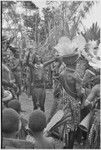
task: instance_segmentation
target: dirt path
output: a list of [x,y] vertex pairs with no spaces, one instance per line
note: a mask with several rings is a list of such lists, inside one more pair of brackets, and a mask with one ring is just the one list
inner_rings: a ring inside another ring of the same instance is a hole
[[[28,97],[25,93],[21,93],[23,94],[20,96],[21,107],[22,105],[22,110],[27,111],[23,113],[22,112],[22,116],[28,120],[28,118],[30,114],[33,110],[33,104],[31,98],[32,97],[28,98]],[[47,118],[48,118],[52,105],[53,101],[53,96],[52,92],[53,94],[52,90],[47,90],[46,93],[45,109],[45,113]],[[63,143],[60,141],[58,140],[54,140],[56,141],[56,148],[58,149],[62,149],[63,147]],[[78,145],[74,145],[74,149],[83,149],[83,147],[77,144]]]
[[[21,97],[20,95],[20,99],[21,105],[23,110],[27,112],[25,112],[21,114],[25,117],[24,118],[28,119],[29,114],[33,111],[33,104],[31,98],[32,97],[28,98],[28,96],[24,93],[22,93]],[[52,106],[53,101],[53,97],[52,90],[47,90],[46,93],[45,109],[45,113],[47,118],[48,118],[50,111],[50,110]]]
[[[24,92],[20,97],[21,107],[22,105],[22,110],[27,111],[23,113],[22,112],[22,116],[28,120],[28,118],[30,114],[33,110],[33,104],[31,98],[32,97],[28,98],[28,97]],[[46,93],[45,110],[46,118],[48,118],[52,105],[53,101],[53,97],[52,90],[47,90]],[[55,139],[55,144],[57,149],[62,149],[63,145],[64,144],[60,141]]]

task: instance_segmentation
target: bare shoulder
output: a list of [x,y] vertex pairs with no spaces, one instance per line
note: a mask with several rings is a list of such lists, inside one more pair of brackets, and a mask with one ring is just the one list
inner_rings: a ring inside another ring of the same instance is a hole
[[20,148],[25,149],[23,148],[28,149],[33,149],[34,147],[34,142],[30,142],[25,140],[16,139],[4,138],[3,139],[3,146],[5,147],[9,147]]
[[99,97],[100,95],[100,84],[96,84],[92,89],[91,94],[93,94]]
[[92,91],[96,92],[99,91],[100,91],[100,84],[96,84],[92,89]]

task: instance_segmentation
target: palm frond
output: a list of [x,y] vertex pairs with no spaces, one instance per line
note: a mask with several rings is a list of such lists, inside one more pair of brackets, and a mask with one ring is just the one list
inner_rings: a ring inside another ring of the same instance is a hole
[[83,32],[82,34],[85,38],[87,42],[91,40],[91,41],[94,40],[96,41],[97,40],[99,44],[100,40],[100,29],[98,25],[97,24],[96,22],[95,24],[93,23],[91,27],[89,28],[91,29],[87,29],[84,34]]

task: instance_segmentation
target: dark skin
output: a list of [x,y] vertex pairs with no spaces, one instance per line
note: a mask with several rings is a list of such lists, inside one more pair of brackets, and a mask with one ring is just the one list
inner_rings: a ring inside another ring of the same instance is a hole
[[[70,63],[67,63],[67,58],[73,56],[74,55],[70,55],[68,56],[64,56],[57,59],[63,61],[66,65],[67,69],[66,72],[61,73],[60,76],[60,81],[63,87],[69,95],[70,95],[76,99],[78,97],[81,101],[82,92],[81,87],[82,89],[81,81],[83,80],[81,80],[85,72],[85,71],[88,67],[88,65],[84,58],[80,57],[80,60],[77,54],[77,57],[73,57],[75,58],[74,61],[69,64]],[[80,138],[77,134],[76,136],[76,132],[72,131],[70,131],[69,136],[69,140],[68,144],[66,143],[64,144],[66,144],[64,148],[70,149],[73,148],[74,141],[75,137],[78,141]],[[57,108],[58,102],[55,100],[53,105],[52,108],[49,118],[47,122],[49,122],[51,118],[54,114],[54,113]],[[80,72],[80,78],[78,75]],[[73,66],[72,64],[73,62]],[[70,72],[69,70],[70,68]]]
[[[43,63],[43,68],[47,67],[49,65],[55,61],[55,59],[53,59],[49,61]],[[30,55],[31,52],[29,52],[26,63],[28,66],[33,67],[33,63],[29,63],[29,59]],[[37,58],[36,62],[34,63],[36,63],[40,62],[40,58]]]
[[4,86],[10,87],[14,88],[15,86],[15,84],[10,82],[8,82],[4,80],[2,82],[3,87]]
[[[27,59],[26,63],[28,67],[29,65],[30,71],[30,80],[31,78],[30,86],[31,84],[30,89],[31,93],[33,102],[34,109],[38,109],[36,108],[40,107],[43,112],[44,110],[44,105],[46,96],[45,87],[44,71],[45,67],[46,67],[51,64],[51,63],[55,61],[55,59],[53,59],[44,63],[43,64],[39,56],[33,55],[34,56],[33,58],[33,62],[29,62],[30,54],[31,53],[30,51],[27,57]],[[42,68],[38,68],[39,70],[37,71],[39,71],[36,77],[36,73],[35,75],[36,71],[36,66],[34,65],[38,65]],[[39,76],[38,80],[37,81],[37,76]],[[38,106],[37,102],[39,102],[39,106]],[[41,73],[41,78],[40,76]]]
[[10,39],[4,42],[2,42],[3,48],[5,51],[9,48],[10,45],[13,41],[15,37],[11,37]]
[[45,67],[46,67],[55,61],[57,59],[53,59],[43,63],[41,63],[41,61],[40,57],[36,56],[38,57],[34,58],[34,61],[30,63],[29,60],[31,52],[29,52],[27,57],[26,64],[27,65],[30,67],[31,79],[32,82],[33,80],[33,75],[32,71],[34,68],[34,64],[43,64],[43,71]]
[[[63,72],[59,75],[59,80],[62,86],[66,91],[67,93],[71,95],[71,91],[69,89],[71,88],[68,86],[70,86],[73,85],[72,87],[72,89],[75,89],[73,91],[75,91],[76,90],[74,84],[72,83],[74,82],[75,84],[75,79],[73,79],[73,78],[70,73],[70,76],[69,73],[65,74],[67,73]],[[48,119],[47,122],[49,122],[53,115],[54,115],[55,111],[56,110],[58,105],[58,101],[56,100],[54,100],[50,114]],[[65,57],[67,56],[63,57],[65,56],[60,56],[62,57],[58,57],[57,56],[56,61],[61,62],[59,64],[59,68],[61,65],[64,58],[66,61],[67,57],[68,57],[70,56]],[[75,93],[73,92],[72,95],[73,97],[77,97],[77,93]],[[68,84],[67,82],[69,77],[70,80],[68,80],[71,81],[71,83],[69,82],[69,85]],[[74,69],[71,69],[73,72],[74,74]],[[69,67],[67,64],[67,69]],[[77,81],[76,84],[78,84]],[[80,91],[79,88],[78,90]]]
[[[76,79],[76,89],[75,89],[74,85],[72,88],[74,89],[74,92],[76,90],[76,93],[73,95],[74,97],[77,96],[79,97],[81,94],[81,79],[79,79],[79,80],[74,78],[74,76],[73,78],[71,75],[70,80],[72,80],[72,82],[75,82]],[[65,74],[60,74],[59,78],[60,82],[68,94],[69,91],[68,88],[67,79],[67,75]],[[61,61],[65,62],[67,59],[67,57],[71,57],[75,54],[71,54],[70,56],[66,56],[58,57],[56,59],[58,62],[62,62],[60,64],[63,62]],[[72,69],[70,64],[70,67],[67,63],[66,67],[67,65],[67,68],[71,68],[71,69],[74,74],[76,66],[76,61],[75,61],[73,66]],[[78,60],[78,56],[77,59],[75,60]]]
[[86,106],[90,105],[90,101],[91,103],[96,97],[100,97],[100,84],[96,84],[92,89],[86,100],[84,105]]
[[14,76],[16,85],[18,86],[19,90],[18,97],[21,91],[21,85],[20,84],[21,80],[20,82],[18,74],[19,70],[18,67],[21,63],[21,61],[20,61],[16,64],[17,65],[12,68],[11,69]]

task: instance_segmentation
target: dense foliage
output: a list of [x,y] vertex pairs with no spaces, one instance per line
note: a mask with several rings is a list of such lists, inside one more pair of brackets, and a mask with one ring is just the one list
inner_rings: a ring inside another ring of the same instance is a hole
[[57,43],[59,38],[63,35],[67,35],[71,39],[75,36],[78,31],[79,33],[79,26],[86,14],[94,3],[93,1],[87,2],[76,1],[70,2],[66,1],[62,2],[52,2],[54,1],[47,2],[47,7],[43,9],[43,18],[41,18],[39,12],[39,8],[31,1],[21,1],[17,2],[9,1],[3,1],[2,4],[2,26],[3,28],[2,32],[9,35],[15,36],[13,43],[19,50],[21,55],[22,55],[24,50],[25,52],[29,47],[33,46],[33,51],[38,50],[35,48],[38,48],[39,54],[41,51],[42,55],[46,55],[46,59],[53,56],[54,52],[53,48]]

